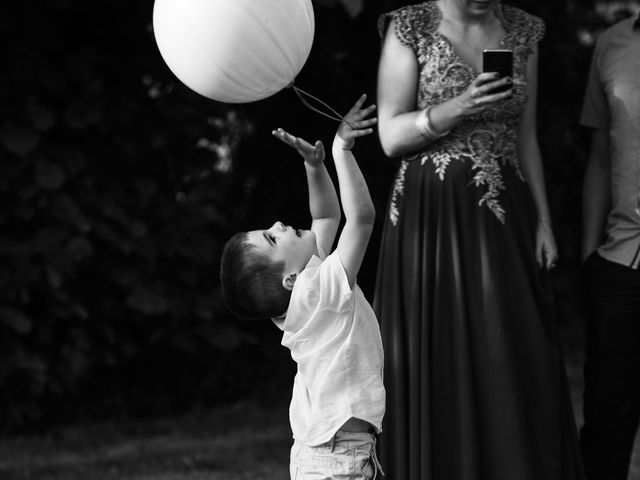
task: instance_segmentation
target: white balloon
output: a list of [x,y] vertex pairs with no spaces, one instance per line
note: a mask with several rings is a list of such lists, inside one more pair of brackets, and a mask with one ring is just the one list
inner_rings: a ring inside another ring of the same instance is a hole
[[315,25],[311,0],[155,0],[153,12],[153,24],[156,41],[163,58],[174,74],[191,89],[204,96],[221,102],[240,103],[259,100],[274,94],[289,85],[301,70],[309,55],[313,41]]

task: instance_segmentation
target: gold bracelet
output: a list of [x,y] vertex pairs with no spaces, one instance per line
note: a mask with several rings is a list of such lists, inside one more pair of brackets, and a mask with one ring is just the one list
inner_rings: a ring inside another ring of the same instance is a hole
[[434,129],[429,116],[430,111],[434,106],[430,105],[420,112],[416,118],[415,123],[417,129],[421,136],[428,140],[433,140],[445,136],[451,131],[449,130],[439,133]]
[[451,130],[448,130],[438,133],[436,129],[433,126],[430,119],[430,112],[434,105],[429,105],[425,110],[424,116],[425,116],[426,121],[426,125],[429,130],[433,135],[435,138],[439,138],[444,136],[448,134]]
[[430,141],[435,138],[429,129],[428,122],[425,115],[425,110],[421,110],[417,115],[415,121],[415,125],[418,132],[422,137]]

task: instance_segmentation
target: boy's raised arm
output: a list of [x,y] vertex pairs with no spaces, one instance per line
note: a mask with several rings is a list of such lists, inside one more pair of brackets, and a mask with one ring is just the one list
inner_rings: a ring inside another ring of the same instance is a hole
[[318,140],[313,146],[303,139],[293,136],[280,128],[272,132],[274,136],[298,151],[304,160],[309,192],[309,206],[312,219],[311,229],[316,236],[316,243],[327,254],[331,251],[341,218],[340,207],[334,186],[324,164],[325,152],[322,142]]
[[376,118],[366,119],[375,109],[375,104],[362,110],[362,106],[367,97],[363,94],[345,117],[345,121],[341,123],[334,139],[332,151],[339,183],[340,195],[346,221],[338,241],[337,252],[345,270],[350,284],[353,288],[367,247],[373,227],[375,218],[375,209],[365,180],[351,151],[356,138],[373,133],[373,128],[368,128],[376,123]]

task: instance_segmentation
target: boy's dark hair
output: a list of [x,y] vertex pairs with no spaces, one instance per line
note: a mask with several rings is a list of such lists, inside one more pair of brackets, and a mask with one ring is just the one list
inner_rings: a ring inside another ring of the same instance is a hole
[[252,319],[259,319],[279,316],[287,310],[291,292],[282,285],[284,262],[273,263],[263,255],[259,254],[249,242],[247,232],[242,232],[234,235],[225,245],[221,260],[220,277],[222,293],[229,309],[237,316]]

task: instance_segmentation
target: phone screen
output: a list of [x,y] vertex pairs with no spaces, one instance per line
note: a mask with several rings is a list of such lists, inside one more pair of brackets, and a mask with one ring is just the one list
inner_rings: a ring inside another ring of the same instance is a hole
[[[497,72],[501,78],[508,76],[513,78],[513,51],[509,49],[492,49],[483,51],[483,72]],[[492,90],[491,93],[497,93],[511,89],[511,85],[505,85]]]

